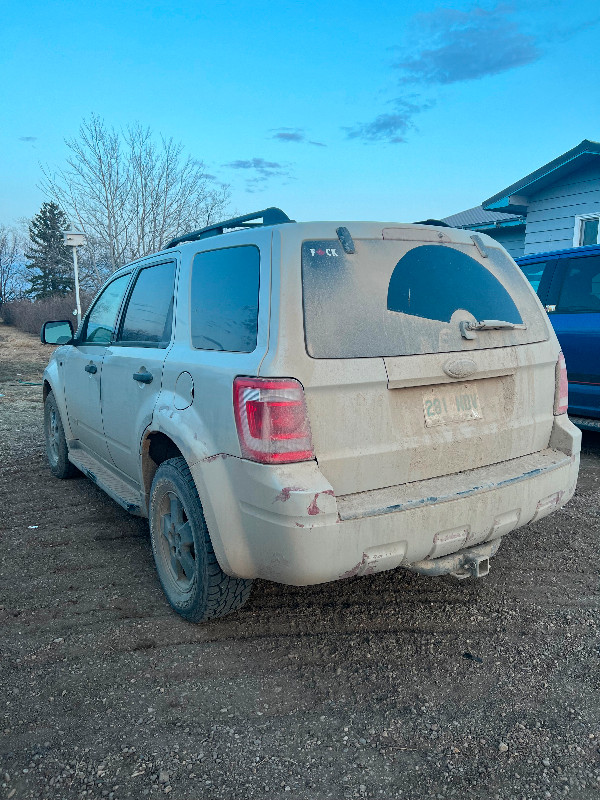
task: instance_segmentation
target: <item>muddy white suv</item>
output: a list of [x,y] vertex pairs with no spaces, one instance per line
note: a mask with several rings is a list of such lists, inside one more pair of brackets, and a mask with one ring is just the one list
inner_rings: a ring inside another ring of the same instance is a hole
[[303,586],[401,567],[432,575],[482,576],[504,535],[563,506],[575,492],[581,433],[567,418],[566,369],[555,335],[534,291],[505,250],[492,238],[436,225],[363,222],[293,222],[277,209],[269,209],[179,237],[162,252],[119,269],[102,288],[74,336],[69,321],[45,323],[41,341],[64,344],[54,352],[44,376],[45,423],[48,459],[53,474],[64,479],[80,469],[131,513],[149,517],[153,552],[160,581],[172,607],[188,620],[203,621],[238,609],[248,597],[254,577]]

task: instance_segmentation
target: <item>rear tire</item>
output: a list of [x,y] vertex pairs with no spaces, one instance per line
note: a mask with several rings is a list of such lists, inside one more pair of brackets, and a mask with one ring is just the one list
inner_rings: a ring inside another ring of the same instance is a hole
[[197,623],[220,617],[238,610],[248,600],[253,581],[229,576],[222,571],[215,556],[195,484],[184,458],[169,459],[159,466],[151,487],[149,516],[151,544],[159,580],[169,603],[176,612],[189,621]]
[[77,468],[68,460],[68,448],[62,422],[56,401],[52,392],[48,393],[44,405],[44,428],[47,458],[52,474],[59,479],[68,479],[77,474]]

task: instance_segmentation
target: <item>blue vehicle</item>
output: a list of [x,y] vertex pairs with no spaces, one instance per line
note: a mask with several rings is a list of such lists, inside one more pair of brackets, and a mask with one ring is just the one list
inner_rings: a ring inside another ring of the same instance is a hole
[[515,259],[536,291],[551,320],[564,354],[568,372],[569,394],[569,417],[581,428],[600,431],[600,244],[544,253],[539,253]]

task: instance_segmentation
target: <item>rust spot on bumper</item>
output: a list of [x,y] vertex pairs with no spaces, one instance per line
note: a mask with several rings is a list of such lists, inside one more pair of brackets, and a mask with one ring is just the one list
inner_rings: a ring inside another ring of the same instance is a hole
[[301,487],[297,487],[291,486],[293,487],[286,487],[281,490],[280,494],[276,496],[273,502],[281,501],[282,502],[287,502],[290,498],[290,492],[303,491]]
[[359,572],[364,563],[367,554],[363,554],[363,559],[355,566],[349,570],[345,572],[338,577],[341,579],[345,579],[355,577]]
[[327,490],[315,494],[314,498],[307,510],[309,515],[313,516],[318,515],[321,511],[318,506],[317,502],[319,496],[323,494],[326,495],[334,496],[333,490]]

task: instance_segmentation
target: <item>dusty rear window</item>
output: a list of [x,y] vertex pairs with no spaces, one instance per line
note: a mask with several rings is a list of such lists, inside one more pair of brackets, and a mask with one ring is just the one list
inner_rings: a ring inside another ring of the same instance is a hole
[[[521,272],[501,250],[489,247],[487,259],[474,246],[432,244],[384,240],[355,240],[356,253],[346,255],[338,240],[304,242],[302,246],[302,272],[306,345],[308,354],[316,358],[344,358],[409,355],[505,346],[548,339],[546,322]],[[474,339],[462,338],[459,325],[463,321],[497,320],[527,326],[526,330],[481,330]]]

